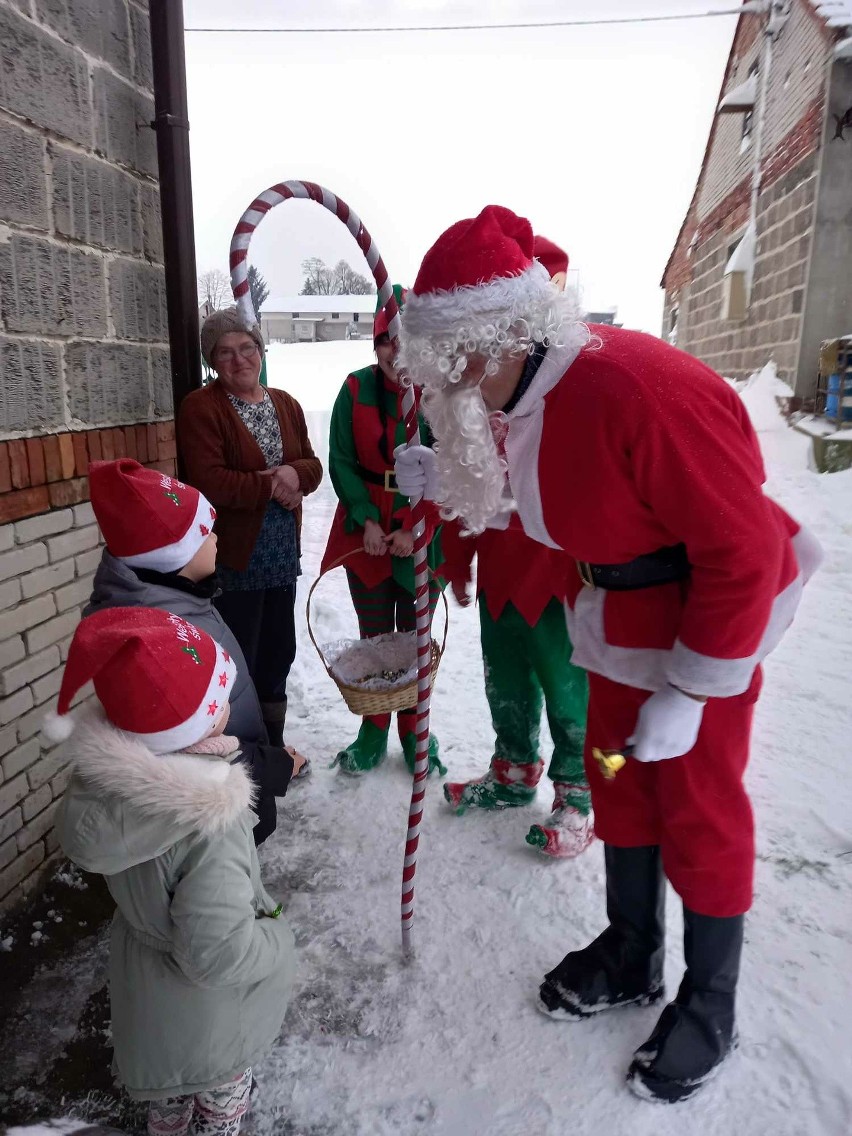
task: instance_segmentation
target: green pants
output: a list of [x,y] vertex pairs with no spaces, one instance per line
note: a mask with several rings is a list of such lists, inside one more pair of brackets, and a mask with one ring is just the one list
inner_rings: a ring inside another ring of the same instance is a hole
[[481,596],[479,606],[486,692],[496,737],[495,756],[518,764],[538,762],[541,711],[543,700],[555,749],[547,772],[551,781],[585,785],[583,758],[588,690],[585,670],[571,665],[571,647],[562,604],[556,599],[551,600],[536,625],[531,628],[510,602],[495,622]]

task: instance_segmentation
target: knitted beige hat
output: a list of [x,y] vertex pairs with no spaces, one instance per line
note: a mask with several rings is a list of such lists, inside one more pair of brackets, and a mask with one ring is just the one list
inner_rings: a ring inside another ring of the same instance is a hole
[[248,329],[235,306],[227,308],[212,312],[205,320],[201,328],[200,339],[202,356],[209,367],[213,367],[212,357],[218,340],[226,333],[243,332],[251,336],[263,355],[265,347],[259,326]]

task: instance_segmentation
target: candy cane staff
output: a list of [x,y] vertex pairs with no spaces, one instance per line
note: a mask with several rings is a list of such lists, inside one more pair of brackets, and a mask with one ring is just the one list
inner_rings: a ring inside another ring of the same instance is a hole
[[[410,956],[412,948],[411,930],[414,908],[414,885],[425,789],[429,768],[429,715],[431,684],[431,623],[427,553],[426,508],[420,493],[411,501],[418,692],[416,711],[414,770],[403,870],[401,905],[402,940],[404,953]],[[388,321],[388,334],[395,355],[399,345],[399,306],[388,273],[373,239],[350,207],[326,188],[311,182],[287,181],[276,185],[260,194],[243,214],[232,237],[230,253],[231,283],[237,307],[249,332],[257,326],[257,318],[252,306],[248,277],[248,249],[255,230],[270,209],[287,200],[300,199],[313,201],[330,211],[346,226],[365,256],[377,286],[378,302]],[[410,382],[403,380],[402,407],[407,445],[420,445],[419,426],[414,390]]]
[[[761,684],[760,661],[777,645],[796,610],[804,583],[821,559],[817,542],[762,491],[764,472],[756,437],[737,393],[701,362],[643,333],[581,324],[570,295],[558,293],[533,257],[533,233],[528,221],[497,205],[445,231],[425,257],[406,303],[400,360],[424,391],[423,406],[436,438],[436,452],[424,447],[403,451],[397,461],[397,482],[405,492],[424,492],[476,532],[517,510],[527,534],[577,560],[566,606],[574,663],[590,672],[586,765],[598,834],[605,845],[608,927],[589,947],[571,951],[545,978],[539,994],[542,1012],[576,1021],[619,1006],[654,1003],[663,998],[664,873],[684,903],[686,976],[648,1041],[635,1052],[627,1080],[636,1094],[665,1102],[690,1097],[716,1070],[735,1044],[735,995],[754,866],[753,818],[743,783],[753,709]],[[620,749],[630,743],[634,754],[615,778],[607,781],[591,756],[591,748]],[[487,416],[508,406],[504,457],[495,446]],[[531,379],[525,371],[538,344],[545,356]]]

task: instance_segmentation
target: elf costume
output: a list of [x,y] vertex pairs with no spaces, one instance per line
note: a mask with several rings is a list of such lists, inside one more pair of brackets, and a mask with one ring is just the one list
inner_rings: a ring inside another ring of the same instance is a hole
[[[507,491],[529,536],[576,559],[565,606],[575,662],[590,672],[586,765],[594,803],[596,835],[605,843],[607,927],[589,946],[571,950],[542,981],[539,1007],[548,1015],[576,1021],[624,1005],[647,1005],[663,998],[665,875],[683,901],[685,975],[647,1041],[635,1051],[626,1079],[638,1096],[663,1101],[683,1100],[713,1076],[736,1044],[735,1005],[745,914],[751,904],[754,857],[753,818],[743,779],[762,660],[777,645],[794,616],[806,580],[820,562],[820,548],[808,533],[763,493],[764,472],[757,438],[738,394],[704,363],[649,336],[612,327],[585,327],[534,258],[530,222],[497,205],[445,231],[424,259],[403,317],[400,361],[420,386],[436,429],[438,450],[412,447],[397,456],[398,484],[412,497],[442,498],[477,528],[500,520]],[[478,422],[509,406],[503,457],[480,429],[481,446],[446,411],[458,404],[446,392],[453,377],[476,395],[461,403]],[[603,776],[591,747],[631,751],[615,781]],[[529,382],[523,359],[541,348],[545,355]],[[451,463],[462,440],[469,467],[458,473]],[[482,361],[491,359],[498,367],[487,375]]]
[[486,689],[495,735],[495,748],[488,774],[475,781],[444,784],[444,795],[460,815],[470,807],[500,809],[531,804],[544,768],[539,752],[539,728],[543,700],[555,749],[547,773],[554,786],[553,812],[546,825],[532,825],[526,839],[550,857],[578,856],[593,839],[590,794],[583,763],[587,694],[586,672],[572,665],[564,611],[567,577],[574,563],[563,554],[546,548],[526,536],[516,513],[505,530],[489,529],[477,537],[462,537],[457,521],[444,526],[442,534],[446,578],[457,588],[470,583],[472,555],[477,555],[477,588]]
[[[367,638],[397,630],[414,631],[415,623],[413,557],[368,554],[364,549],[365,521],[375,521],[387,536],[395,530],[412,530],[412,515],[407,499],[397,492],[393,472],[393,448],[406,442],[401,388],[375,364],[349,374],[336,400],[331,417],[329,452],[329,474],[339,500],[321,567],[324,572],[343,557],[361,636]],[[364,716],[357,738],[337,755],[336,762],[343,772],[358,775],[377,767],[386,757],[390,714]],[[416,744],[416,708],[398,712],[398,729],[406,764],[413,774]],[[441,562],[439,510],[430,503],[425,510],[429,568],[435,573]],[[429,734],[429,769],[447,773],[439,758],[438,738]],[[374,325],[374,343],[388,333],[388,321],[383,311],[377,314]],[[434,610],[439,588],[433,577],[430,583],[430,608]],[[420,418],[420,438],[428,443],[428,430]]]

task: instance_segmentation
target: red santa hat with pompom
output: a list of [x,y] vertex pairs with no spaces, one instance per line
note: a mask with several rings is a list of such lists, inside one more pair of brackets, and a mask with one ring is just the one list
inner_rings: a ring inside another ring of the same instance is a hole
[[544,236],[536,235],[534,239],[533,251],[535,257],[545,268],[551,277],[567,272],[569,263],[569,256],[564,250]]
[[178,616],[159,609],[143,608],[108,608],[80,621],[71,643],[59,695],[57,713],[46,716],[42,731],[54,742],[68,737],[74,728],[68,709],[76,693],[90,680],[111,724],[145,744],[154,754],[174,753],[203,739],[218,722],[226,706],[237,674],[233,659],[210,636]]
[[131,458],[122,458],[115,461],[97,461],[89,465],[89,482],[92,507],[110,553],[131,567],[149,568],[162,572],[177,571],[188,564],[211,533],[216,515],[209,501],[198,490],[162,473],[146,468]]
[[548,297],[551,286],[548,272],[535,259],[533,230],[528,220],[501,206],[489,204],[476,217],[459,221],[442,234],[425,256],[412,289],[408,294],[402,326],[407,337],[439,338],[453,333],[457,327],[476,324],[504,315],[510,318],[520,317],[528,307]]

